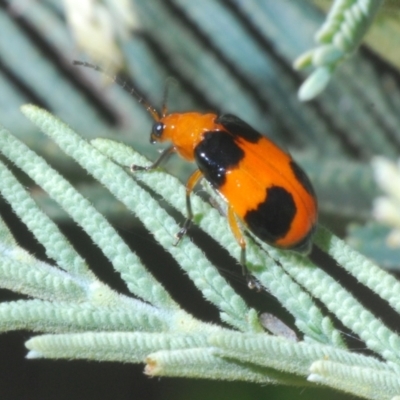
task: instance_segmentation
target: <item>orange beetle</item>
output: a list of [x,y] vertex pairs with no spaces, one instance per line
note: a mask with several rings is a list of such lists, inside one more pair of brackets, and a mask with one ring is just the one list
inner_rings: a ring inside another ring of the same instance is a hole
[[[151,143],[168,141],[172,143],[150,167],[132,166],[132,170],[150,170],[156,167],[170,155],[175,152],[188,161],[196,163],[198,168],[188,180],[186,186],[187,220],[178,234],[178,240],[182,237],[190,226],[193,217],[190,200],[190,194],[200,178],[205,178],[227,203],[227,217],[233,233],[241,249],[241,261],[244,266],[246,243],[238,219],[246,226],[249,231],[263,241],[278,248],[292,250],[305,254],[311,250],[312,237],[316,227],[318,212],[317,200],[312,186],[307,176],[300,166],[285,152],[238,117],[230,114],[218,115],[211,113],[204,114],[196,112],[174,113],[168,114],[164,106],[161,114],[141,97],[133,88],[127,88],[131,92],[152,116],[155,121],[151,133]],[[74,62],[100,71],[99,67],[83,62]]]
[[[308,253],[311,247],[311,238],[317,222],[317,203],[313,188],[305,173],[288,154],[236,116],[229,114],[222,115],[189,112],[185,113],[173,113],[160,116],[156,114],[151,136],[151,142],[172,141],[172,146],[165,150],[166,154],[176,152],[188,161],[195,162],[198,168],[189,179],[186,186],[188,199],[193,188],[200,178],[204,177],[225,200],[228,206],[228,219],[232,230],[240,246],[244,251],[245,241],[236,220],[237,216],[252,233],[262,240],[276,247],[294,250],[303,253]],[[188,219],[178,236],[182,236],[190,223],[192,215],[188,200]],[[145,169],[154,168],[153,165]]]

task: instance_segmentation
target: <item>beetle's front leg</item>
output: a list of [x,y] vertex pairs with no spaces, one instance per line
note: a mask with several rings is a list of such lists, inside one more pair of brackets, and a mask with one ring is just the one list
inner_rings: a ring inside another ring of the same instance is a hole
[[145,167],[133,164],[129,167],[132,172],[141,171],[147,171],[152,170],[158,167],[159,165],[168,160],[168,159],[172,154],[175,150],[174,146],[171,146],[163,150],[159,157],[150,165]]

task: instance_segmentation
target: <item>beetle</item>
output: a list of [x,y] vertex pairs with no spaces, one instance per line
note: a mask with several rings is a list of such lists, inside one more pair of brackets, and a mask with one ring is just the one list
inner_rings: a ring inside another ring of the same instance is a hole
[[[173,153],[177,153],[187,161],[196,163],[198,169],[188,178],[186,185],[186,195],[187,217],[183,226],[177,234],[178,242],[190,227],[193,217],[190,196],[194,188],[203,177],[225,201],[227,205],[227,218],[233,234],[241,249],[241,265],[245,265],[245,255],[246,243],[241,225],[261,240],[277,248],[291,250],[308,255],[312,246],[312,239],[318,219],[318,204],[312,184],[306,174],[290,155],[238,117],[231,114],[200,113],[196,112],[168,113],[164,103],[161,113],[143,99],[132,86],[126,89],[142,103],[154,120],[150,136],[150,143],[165,142],[171,143],[154,163],[146,167],[132,165],[132,171],[151,170],[157,167]],[[86,62],[75,61],[74,64],[92,68],[104,72],[101,68]]]

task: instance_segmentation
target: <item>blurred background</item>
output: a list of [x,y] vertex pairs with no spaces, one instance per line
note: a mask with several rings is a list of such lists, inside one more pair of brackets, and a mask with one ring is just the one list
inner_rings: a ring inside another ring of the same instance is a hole
[[[167,103],[169,111],[191,110],[234,113],[289,151],[309,174],[318,195],[322,223],[382,266],[396,273],[399,268],[400,242],[387,240],[394,228],[373,220],[373,204],[380,192],[370,162],[377,155],[396,161],[400,150],[400,78],[399,74],[400,8],[395,1],[385,3],[367,37],[366,45],[340,66],[326,90],[314,100],[304,103],[298,101],[297,90],[311,71],[297,72],[291,66],[298,56],[315,46],[314,35],[323,22],[331,3],[327,0],[205,0],[198,2],[187,0],[105,0],[101,1],[53,0],[0,0],[0,123],[43,156],[66,177],[112,221],[126,240],[185,308],[200,319],[217,322],[217,311],[204,302],[191,283],[176,267],[169,255],[160,249],[135,218],[22,116],[18,107],[31,102],[50,111],[87,139],[105,137],[128,143],[154,161],[160,147],[148,144],[152,120],[136,99],[98,72],[73,65],[73,60],[85,60],[100,65],[111,75],[118,74],[121,81],[133,84],[139,93],[160,109],[167,78],[174,77]],[[0,335],[0,399],[132,399],[245,399],[249,398],[288,399],[295,396],[304,399],[346,399],[343,395],[322,389],[269,387],[233,382],[218,382],[163,378],[151,379],[142,374],[143,366],[71,361],[25,360],[24,342],[33,333],[17,332]],[[61,228],[102,279],[121,292],[128,292],[101,253],[70,221],[65,213],[20,172],[19,178],[28,186],[37,201]],[[289,318],[271,296],[249,292],[234,260],[198,230],[193,229],[190,233],[251,304],[290,322]],[[0,213],[10,226],[20,244],[38,257],[45,259],[43,250],[15,217],[6,203],[0,201]],[[194,167],[174,158],[165,168],[184,181]],[[1,300],[16,299],[17,295],[1,290]]]

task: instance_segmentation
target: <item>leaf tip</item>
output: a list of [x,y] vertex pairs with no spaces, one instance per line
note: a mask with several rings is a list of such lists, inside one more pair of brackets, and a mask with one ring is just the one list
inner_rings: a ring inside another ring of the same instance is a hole
[[160,366],[156,359],[150,356],[148,356],[145,361],[146,363],[144,373],[149,376],[156,376],[160,371]]

